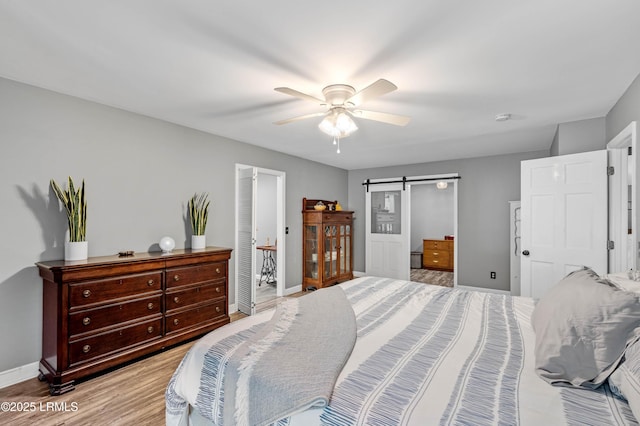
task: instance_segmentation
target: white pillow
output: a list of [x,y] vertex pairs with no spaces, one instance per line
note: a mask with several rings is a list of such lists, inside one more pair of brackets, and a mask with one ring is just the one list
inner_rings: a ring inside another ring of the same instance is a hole
[[633,292],[640,293],[640,282],[629,278],[627,272],[620,272],[616,273],[609,274],[605,276],[608,280],[612,282],[619,288],[623,290]]

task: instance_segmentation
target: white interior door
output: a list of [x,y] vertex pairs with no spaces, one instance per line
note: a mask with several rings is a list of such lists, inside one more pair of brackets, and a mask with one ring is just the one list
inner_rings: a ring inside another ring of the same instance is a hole
[[521,295],[538,298],[567,274],[584,266],[588,266],[601,275],[607,273],[607,152],[603,150],[591,152],[523,161],[521,165],[521,222],[522,226],[521,287]]
[[409,214],[410,208],[410,185],[403,190],[401,183],[370,185],[369,190],[366,194],[366,259],[365,266],[367,275],[402,279],[409,280],[410,262],[410,252],[409,248],[410,230]]
[[255,315],[255,306],[256,248],[256,225],[255,214],[256,206],[254,194],[257,188],[257,171],[252,167],[247,168],[237,168],[237,192],[236,197],[237,201],[236,234],[236,268],[237,302],[238,310],[247,315]]

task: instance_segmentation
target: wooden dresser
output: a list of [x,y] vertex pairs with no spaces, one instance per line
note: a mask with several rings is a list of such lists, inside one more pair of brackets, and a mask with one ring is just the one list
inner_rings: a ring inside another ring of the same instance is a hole
[[228,263],[232,249],[213,247],[200,250],[176,250],[171,253],[137,253],[129,257],[110,256],[89,258],[85,261],[54,261],[37,263],[43,282],[43,321],[42,358],[40,362],[40,380],[48,380],[51,395],[58,395],[74,389],[76,380],[199,336],[230,322],[228,311]]
[[454,240],[437,240],[425,239],[423,242],[423,268],[449,271],[453,271],[454,267],[453,254],[454,248],[453,246]]

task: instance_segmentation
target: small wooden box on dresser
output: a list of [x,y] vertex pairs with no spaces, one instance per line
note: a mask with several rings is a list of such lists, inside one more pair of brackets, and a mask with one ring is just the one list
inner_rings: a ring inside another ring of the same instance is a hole
[[230,322],[228,311],[228,265],[231,249],[215,247],[199,250],[176,250],[171,253],[139,253],[126,257],[112,256],[96,257],[83,261],[53,261],[36,263],[43,281],[43,319],[42,358],[40,362],[40,380],[48,381],[51,395],[58,395],[74,389],[76,380],[199,336]]
[[425,239],[423,242],[423,268],[428,269],[442,270],[451,272],[454,270],[453,251],[454,251],[453,246],[454,241],[446,239],[444,240],[439,240]]

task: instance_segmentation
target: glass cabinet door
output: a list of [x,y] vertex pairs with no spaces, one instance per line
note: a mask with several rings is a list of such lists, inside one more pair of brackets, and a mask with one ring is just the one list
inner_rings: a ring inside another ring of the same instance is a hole
[[351,225],[344,225],[344,231],[341,235],[341,248],[342,246],[341,255],[341,273],[351,273]]
[[329,279],[335,277],[337,274],[337,249],[338,245],[337,234],[337,226],[333,225],[325,226],[325,233],[324,274],[325,279]]
[[305,225],[305,235],[304,239],[305,243],[305,278],[318,279],[318,244],[317,225]]

